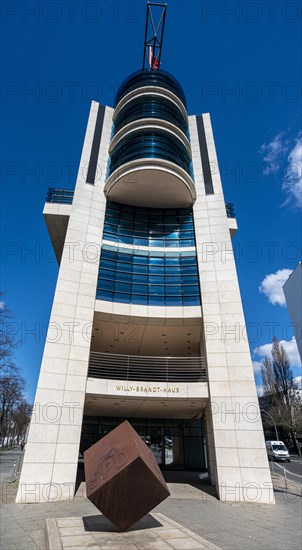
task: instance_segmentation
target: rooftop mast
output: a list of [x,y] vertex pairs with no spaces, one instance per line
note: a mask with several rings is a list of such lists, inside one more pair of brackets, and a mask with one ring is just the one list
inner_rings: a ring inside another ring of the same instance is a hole
[[167,4],[152,3],[148,1],[147,6],[146,21],[144,45],[144,50],[142,70],[147,69],[157,70],[160,68],[162,48],[163,39],[166,15]]

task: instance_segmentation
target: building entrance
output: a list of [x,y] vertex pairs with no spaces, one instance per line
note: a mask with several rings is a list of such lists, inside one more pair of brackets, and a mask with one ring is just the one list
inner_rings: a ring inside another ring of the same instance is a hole
[[[152,451],[159,465],[162,470],[206,470],[206,458],[205,440],[202,419],[189,420],[183,419],[143,419],[133,418],[127,419]],[[83,420],[80,450],[81,454],[92,445],[107,434],[126,418],[121,418],[90,416],[84,416]]]

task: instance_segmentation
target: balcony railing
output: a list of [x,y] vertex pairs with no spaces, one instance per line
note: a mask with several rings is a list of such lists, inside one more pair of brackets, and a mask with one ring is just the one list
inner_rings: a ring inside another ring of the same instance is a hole
[[129,381],[160,382],[181,382],[186,383],[207,381],[205,357],[169,357],[147,356],[123,355],[102,353],[98,352],[91,352],[90,356],[88,374],[89,377],[105,379]]
[[[53,188],[48,188],[48,192],[46,198],[46,202],[51,203],[72,204],[74,194],[74,190],[67,189]],[[227,217],[232,218],[236,217],[235,213],[234,204],[232,203],[226,203],[225,205],[226,207]]]
[[236,217],[235,212],[234,204],[232,203],[225,203],[227,215],[228,218],[234,218]]
[[46,198],[46,202],[51,203],[68,204],[72,204],[73,200],[74,192],[74,190],[66,189],[52,188],[48,188],[48,192]]

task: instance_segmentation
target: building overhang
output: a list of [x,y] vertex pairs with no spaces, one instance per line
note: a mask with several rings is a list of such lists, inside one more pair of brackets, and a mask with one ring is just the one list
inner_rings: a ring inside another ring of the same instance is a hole
[[162,418],[197,418],[201,416],[208,402],[209,395],[207,383],[188,383],[178,382],[172,383],[132,381],[95,379],[89,377],[87,381],[84,414],[89,415],[127,417]]
[[47,227],[48,231],[57,260],[60,265],[66,234],[68,223],[71,211],[71,204],[50,203],[46,203],[43,210],[43,214]]
[[238,227],[236,218],[234,218],[228,217],[228,224],[231,237],[232,239],[233,237],[237,231]]
[[158,158],[141,158],[122,165],[113,172],[109,177],[106,183],[104,190],[106,197],[115,202],[139,207],[162,208],[184,208],[191,207],[194,203],[196,199],[196,193],[193,181],[187,172],[179,166],[169,161]]

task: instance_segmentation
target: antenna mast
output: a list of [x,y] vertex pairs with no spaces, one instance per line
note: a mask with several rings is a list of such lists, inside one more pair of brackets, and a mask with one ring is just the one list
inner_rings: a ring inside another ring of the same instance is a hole
[[146,69],[157,70],[160,68],[162,49],[164,31],[166,15],[167,4],[152,3],[148,1],[147,6],[146,21],[144,45],[144,50],[142,70]]

